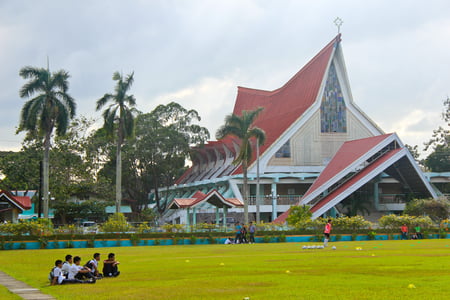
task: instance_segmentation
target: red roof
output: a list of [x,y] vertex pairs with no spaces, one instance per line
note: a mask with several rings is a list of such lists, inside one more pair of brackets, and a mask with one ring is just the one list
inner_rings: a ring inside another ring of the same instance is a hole
[[[260,90],[242,87],[238,87],[238,93],[233,112],[234,114],[241,115],[244,110],[249,111],[260,107],[264,108],[253,125],[264,130],[266,134],[266,141],[264,145],[260,147],[260,153],[261,155],[296,121],[302,116],[305,112],[316,100],[328,66],[335,48],[341,40],[341,35],[339,34],[331,41],[313,58],[285,84],[281,88],[271,91]],[[228,136],[221,140],[208,142],[208,147],[212,146],[219,149],[225,145],[234,153],[233,143],[236,137]],[[188,169],[176,182],[176,184],[183,183],[189,176],[193,169]],[[241,167],[234,169],[233,174],[238,174],[242,173]],[[252,162],[257,158],[254,153]],[[194,165],[197,158],[193,158]],[[197,151],[202,148],[193,148]]]
[[[326,71],[334,49],[341,39],[339,34],[281,88],[273,91],[268,91],[238,87],[238,93],[233,113],[239,115],[244,111],[254,110],[259,107],[265,107],[253,125],[264,130],[266,134],[266,143],[260,147],[261,154],[271,146],[295,121],[299,119],[310,106],[315,102]],[[234,172],[234,174],[242,172],[241,167]],[[253,160],[257,158],[253,154]]]
[[340,172],[346,168],[352,163],[367,153],[371,149],[378,144],[383,140],[392,135],[392,133],[372,137],[349,141],[345,142],[333,157],[333,158],[315,181],[304,195],[303,198],[304,198],[335,176]]
[[[398,148],[393,150],[392,150],[368,166],[349,180],[326,196],[317,203],[311,208],[311,212],[315,212],[337,196],[356,183],[375,169],[380,166],[389,159],[399,152],[403,150],[403,148]],[[387,169],[390,166],[386,166]]]
[[201,202],[206,201],[211,203],[217,206],[220,204],[218,203],[226,204],[230,207],[239,207],[244,206],[242,202],[235,198],[224,198],[215,188],[206,194],[198,190],[192,197],[188,198],[175,198],[168,206],[168,208],[187,208],[192,207],[196,205]]
[[13,195],[9,192],[4,190],[0,190],[0,195],[3,194],[14,204],[19,207],[23,210],[27,210],[31,208],[32,206],[31,202],[31,198],[28,196],[15,196]]

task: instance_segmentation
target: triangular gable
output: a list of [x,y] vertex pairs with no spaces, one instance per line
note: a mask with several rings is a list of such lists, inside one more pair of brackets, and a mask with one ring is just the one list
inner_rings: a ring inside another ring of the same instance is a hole
[[354,163],[361,164],[366,158],[371,149],[378,145],[383,141],[385,141],[384,145],[392,141],[392,133],[383,135],[367,138],[345,142],[337,152],[332,159],[304,195],[302,199],[307,199],[315,197],[326,190],[330,186],[339,180],[344,175],[352,171],[349,167]]
[[191,198],[177,198],[173,199],[171,203],[169,204],[168,209],[188,208],[195,207],[207,202],[214,206],[221,208],[225,207],[230,208],[243,206],[242,202],[235,198],[224,198],[221,193],[214,189],[209,192],[205,194],[198,190]]
[[[261,155],[275,143],[281,135],[315,103],[327,69],[333,53],[337,45],[340,41],[340,34],[327,45],[293,77],[282,87],[273,91],[268,91],[238,87],[238,93],[233,113],[240,116],[243,111],[253,110],[259,107],[264,107],[264,109],[255,121],[253,125],[264,130],[266,134],[266,143],[260,147],[260,153]],[[232,173],[239,174],[243,171],[239,168]],[[257,158],[253,155],[253,161]]]
[[0,199],[8,201],[9,203],[15,207],[16,207],[22,211],[27,210],[31,208],[31,201],[30,197],[26,196],[15,196],[8,192],[3,190],[0,190]]
[[398,138],[396,134],[385,135],[347,142],[342,146],[321,174],[312,185],[300,202],[301,205],[312,205],[313,218],[320,216],[332,207],[336,205],[365,184],[383,172],[385,172],[424,195],[430,196],[434,198],[437,196],[434,190],[424,176],[411,155]]

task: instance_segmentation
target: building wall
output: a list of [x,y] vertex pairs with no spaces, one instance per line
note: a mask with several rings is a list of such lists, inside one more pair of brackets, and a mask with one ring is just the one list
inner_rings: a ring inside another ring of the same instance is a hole
[[347,133],[321,133],[320,116],[320,112],[317,111],[291,139],[290,143],[291,151],[291,158],[280,158],[272,157],[269,162],[269,166],[322,166],[327,164],[345,141],[369,137],[374,136],[366,127],[354,114],[347,110]]

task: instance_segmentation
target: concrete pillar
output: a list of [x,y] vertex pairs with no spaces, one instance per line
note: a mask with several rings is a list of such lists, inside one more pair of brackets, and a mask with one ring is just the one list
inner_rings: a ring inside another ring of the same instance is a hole
[[192,221],[193,225],[194,226],[197,224],[196,219],[196,207],[194,207],[193,210],[193,223]]
[[377,211],[378,209],[379,211],[379,200],[380,202],[379,195],[379,182],[380,181],[376,180],[373,185],[374,191],[374,195],[373,193],[374,199],[374,205]]
[[219,207],[216,207],[215,210],[215,224],[218,225],[219,225],[219,218],[220,220],[219,215]]
[[186,230],[189,231],[190,231],[190,210],[189,206],[186,210],[186,228],[187,226]]
[[274,221],[277,217],[277,187],[276,183],[272,183],[271,186],[272,195],[271,193],[272,199],[272,221]]

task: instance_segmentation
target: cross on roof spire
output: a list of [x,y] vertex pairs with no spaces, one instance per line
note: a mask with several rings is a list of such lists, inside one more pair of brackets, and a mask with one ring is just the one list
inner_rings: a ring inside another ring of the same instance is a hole
[[338,35],[340,32],[340,27],[342,26],[343,22],[343,20],[341,18],[337,17],[334,21],[334,23],[336,26],[338,30]]

